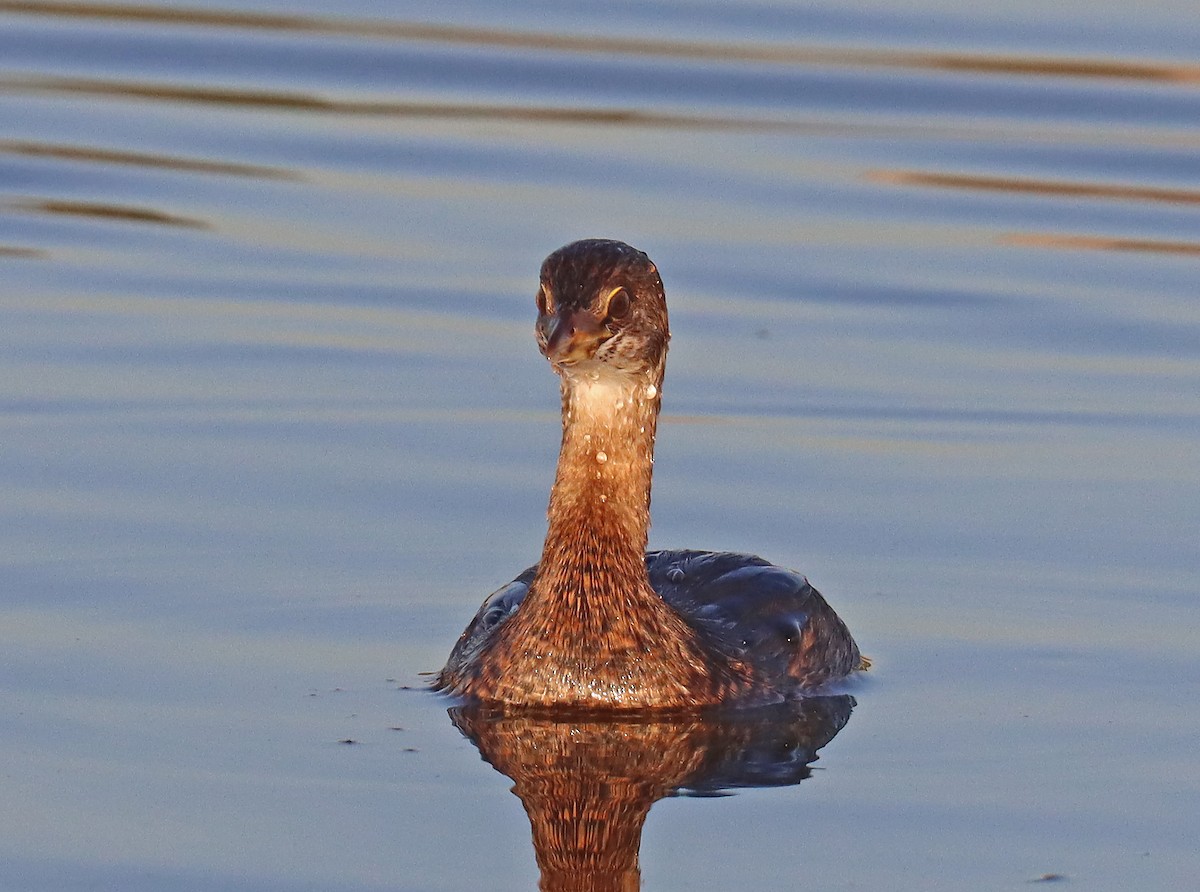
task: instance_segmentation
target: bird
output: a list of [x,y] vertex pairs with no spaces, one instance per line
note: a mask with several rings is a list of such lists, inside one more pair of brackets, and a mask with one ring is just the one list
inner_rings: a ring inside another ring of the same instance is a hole
[[655,440],[670,333],[663,280],[646,253],[616,239],[583,239],[552,252],[543,263],[536,298],[536,342],[561,382],[562,436],[541,559],[487,598],[456,642],[433,687],[469,701],[506,709],[581,710],[591,712],[691,711],[757,706],[802,698],[868,665],[842,619],[802,574],[748,554],[691,550],[647,550]]

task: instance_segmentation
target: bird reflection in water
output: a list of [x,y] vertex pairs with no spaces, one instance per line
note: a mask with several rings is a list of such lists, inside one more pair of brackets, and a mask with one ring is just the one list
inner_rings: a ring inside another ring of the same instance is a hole
[[543,892],[629,892],[640,888],[639,850],[643,825],[653,802],[670,795],[717,795],[730,789],[794,785],[808,777],[817,752],[845,726],[855,704],[851,696],[812,697],[771,708],[720,714],[603,716],[503,712],[475,704],[450,709],[451,720],[479,750],[484,760],[510,778],[529,818]]

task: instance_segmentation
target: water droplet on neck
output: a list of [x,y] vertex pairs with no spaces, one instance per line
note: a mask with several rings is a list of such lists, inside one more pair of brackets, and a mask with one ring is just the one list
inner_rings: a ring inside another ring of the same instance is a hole
[[603,451],[598,451],[595,456],[597,462],[602,464],[607,462],[608,458],[607,453]]
[[608,498],[607,495],[601,494],[599,497],[599,501],[602,503],[606,503]]
[[657,385],[651,384],[646,387],[645,392],[647,397],[652,399],[658,394],[658,390]]

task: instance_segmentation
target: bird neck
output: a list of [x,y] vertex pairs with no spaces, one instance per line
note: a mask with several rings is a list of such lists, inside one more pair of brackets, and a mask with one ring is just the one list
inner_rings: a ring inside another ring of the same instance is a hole
[[476,681],[475,691],[494,702],[624,708],[693,708],[717,702],[752,682],[743,670],[699,640],[694,630],[652,589],[645,564],[655,432],[662,380],[661,366],[651,375],[636,378],[612,374],[589,377],[585,371],[572,369],[563,376],[563,434],[557,473],[550,500],[548,530],[539,566],[517,615],[502,626],[491,644],[492,664],[503,668]]
[[570,371],[563,375],[563,433],[555,482],[549,504],[549,524],[535,591],[542,595],[566,594],[590,601],[594,597],[612,601],[614,591],[626,598],[631,589],[648,589],[644,558],[650,521],[650,502],[656,422],[661,402],[662,372],[638,376]]

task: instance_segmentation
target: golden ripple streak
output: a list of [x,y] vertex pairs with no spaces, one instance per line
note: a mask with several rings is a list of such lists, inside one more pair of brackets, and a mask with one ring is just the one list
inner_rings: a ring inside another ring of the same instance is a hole
[[1200,204],[1200,191],[1124,185],[1001,177],[935,173],[915,171],[882,170],[869,172],[866,177],[872,181],[897,185],[909,185],[1011,193],[1078,197],[1120,200],[1185,204]]
[[[259,91],[126,81],[46,76],[0,76],[0,93],[76,94],[122,100],[187,103],[296,112],[451,120],[494,120],[533,124],[572,124],[688,130],[801,133],[816,136],[848,136],[887,138],[910,136],[926,139],[936,132],[946,139],[973,140],[990,137],[996,130],[958,124],[941,126],[928,122],[906,126],[894,123],[761,117],[739,114],[712,114],[648,111],[636,108],[544,106],[331,99],[312,94]],[[1030,139],[1061,140],[1063,128],[1024,128]],[[1091,138],[1108,144],[1130,140],[1128,136],[1105,129]],[[1168,143],[1194,144],[1191,132],[1179,135],[1165,134],[1158,137]],[[1006,124],[1004,134],[1010,137],[1013,125]],[[1138,134],[1138,145],[1147,140],[1146,134]],[[1075,138],[1084,138],[1085,133],[1077,132]]]
[[350,103],[327,100],[305,94],[283,93],[152,84],[143,82],[54,77],[0,78],[0,90],[77,94],[112,97],[253,107],[269,107],[310,111],[339,111],[368,110],[377,103]]
[[1096,250],[1126,252],[1141,252],[1183,256],[1200,257],[1200,243],[1092,236],[1066,235],[1047,233],[1014,233],[1001,238],[1003,244],[1064,250]]
[[9,258],[34,259],[42,259],[48,256],[44,250],[40,249],[16,246],[4,245],[0,245],[0,257]]
[[5,203],[6,207],[25,212],[92,218],[108,219],[128,222],[143,223],[200,229],[211,229],[210,225],[205,221],[173,215],[146,208],[101,203],[55,200],[29,200]]
[[1191,84],[1200,83],[1200,66],[1151,61],[1064,57],[1050,57],[828,48],[661,40],[633,37],[587,36],[422,23],[325,18],[315,16],[121,4],[0,0],[0,11],[26,15],[269,31],[311,33],[418,42],[430,42],[546,52],[595,53],[703,60],[709,62],[746,62],[788,65],[818,65],[935,70],[985,74],[1137,80]]
[[0,78],[0,90],[91,95],[111,98],[194,103],[249,108],[273,108],[277,110],[365,115],[459,119],[495,119],[542,123],[581,123],[614,125],[717,129],[797,129],[797,125],[786,121],[727,116],[648,112],[635,109],[507,106],[498,105],[330,99],[311,94],[240,90],[90,79],[48,77]]
[[0,153],[31,157],[158,168],[178,171],[269,179],[300,180],[299,174],[289,170],[264,166],[135,152],[121,151],[82,146],[9,140],[0,140]]

